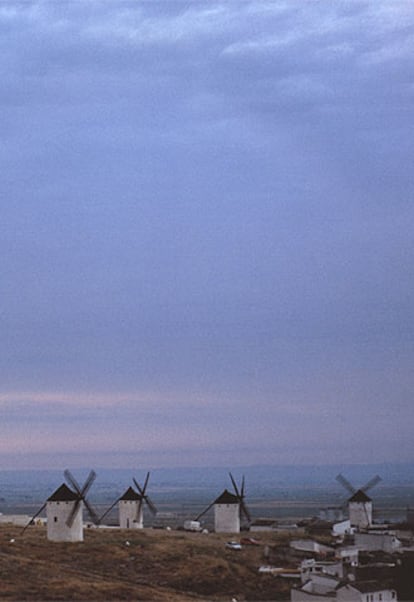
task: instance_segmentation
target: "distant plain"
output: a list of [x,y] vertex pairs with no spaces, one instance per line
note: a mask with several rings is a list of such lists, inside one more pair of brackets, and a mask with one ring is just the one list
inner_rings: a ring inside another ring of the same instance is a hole
[[[251,466],[231,468],[238,483],[245,474],[246,482],[246,501],[253,517],[273,517],[278,520],[298,520],[318,515],[320,507],[345,505],[348,493],[335,481],[335,476],[341,471],[356,488],[363,486],[374,474],[379,474],[383,480],[370,492],[374,505],[374,518],[379,522],[387,520],[401,521],[405,519],[407,507],[414,506],[414,464],[383,464],[379,465],[277,466]],[[158,469],[152,470],[148,488],[148,493],[160,512],[176,513],[177,525],[181,524],[185,518],[194,518],[226,488],[232,490],[228,471],[222,468],[194,468]],[[64,480],[63,471],[59,470],[44,471],[0,471],[0,511],[4,514],[34,514],[48,497]],[[97,478],[87,497],[100,516],[131,484],[134,476],[143,482],[146,470],[96,468]],[[89,470],[73,471],[81,482]],[[116,509],[107,517],[110,523],[116,522]],[[205,516],[206,526],[211,526],[211,513]],[[151,525],[152,518],[148,513],[146,524]]]

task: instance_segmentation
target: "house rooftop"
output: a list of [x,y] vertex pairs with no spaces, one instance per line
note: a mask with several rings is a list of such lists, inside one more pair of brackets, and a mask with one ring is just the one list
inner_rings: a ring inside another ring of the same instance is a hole
[[378,592],[386,590],[391,589],[380,582],[373,580],[365,581],[357,581],[349,583],[342,583],[336,588],[339,589],[342,587],[351,587],[355,589],[361,593],[371,593]]

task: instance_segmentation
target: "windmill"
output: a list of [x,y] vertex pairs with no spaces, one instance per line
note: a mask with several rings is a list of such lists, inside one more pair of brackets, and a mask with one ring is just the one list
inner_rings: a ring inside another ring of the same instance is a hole
[[240,526],[244,517],[249,525],[251,517],[244,501],[245,495],[245,479],[243,475],[240,490],[232,474],[229,473],[234,490],[234,494],[225,489],[220,496],[213,501],[210,505],[201,512],[195,520],[197,521],[209,511],[214,505],[214,518],[215,532],[223,532],[236,533],[240,532]]
[[378,484],[382,479],[377,475],[370,480],[363,487],[356,489],[341,473],[335,478],[352,496],[347,500],[349,516],[351,527],[356,527],[360,529],[364,529],[369,528],[372,524],[372,500],[367,494],[367,492]]
[[87,510],[90,518],[95,525],[99,524],[99,518],[87,500],[86,495],[96,477],[96,473],[92,470],[81,488],[69,470],[65,470],[64,473],[67,482],[71,485],[72,489],[64,483],[52,494],[24,528],[23,532],[33,523],[35,518],[46,508],[47,524],[47,539],[53,541],[67,541],[72,542],[83,541],[83,505]]
[[119,520],[120,528],[124,529],[135,528],[143,528],[143,508],[145,503],[150,511],[153,515],[157,515],[157,510],[154,504],[146,493],[150,475],[148,471],[142,488],[134,477],[133,480],[136,490],[131,486],[125,491],[123,495],[116,500],[104,514],[100,520],[102,521],[117,504],[119,504]]

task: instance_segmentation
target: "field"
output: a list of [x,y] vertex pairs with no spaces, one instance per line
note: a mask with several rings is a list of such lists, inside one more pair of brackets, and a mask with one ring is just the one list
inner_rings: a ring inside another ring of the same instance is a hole
[[281,536],[260,534],[261,546],[244,546],[241,551],[226,549],[225,543],[230,537],[222,534],[200,534],[160,530],[124,531],[116,529],[86,529],[84,543],[53,543],[47,541],[45,527],[32,526],[22,537],[20,528],[2,524],[0,528],[0,572],[2,600],[136,600],[182,602],[198,600],[212,601],[251,600],[285,600],[289,598],[289,585],[286,580],[258,574],[258,568],[263,562],[264,544],[285,541]]

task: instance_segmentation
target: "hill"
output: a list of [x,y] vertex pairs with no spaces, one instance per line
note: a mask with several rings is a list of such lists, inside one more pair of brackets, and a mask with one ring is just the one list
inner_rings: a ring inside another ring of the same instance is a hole
[[[184,602],[199,600],[223,602],[233,600],[286,600],[289,596],[289,586],[286,581],[258,573],[258,568],[263,562],[263,546],[246,546],[240,551],[226,549],[225,543],[230,536],[221,534],[196,534],[179,531],[148,530],[136,531],[124,531],[116,529],[86,529],[84,543],[54,543],[47,541],[45,528],[40,526],[32,527],[21,536],[21,529],[4,524],[0,529],[0,575],[2,587],[2,600],[133,600]],[[283,537],[271,534],[261,537],[262,544],[283,541]]]

